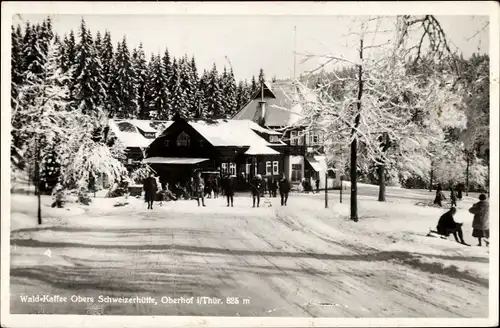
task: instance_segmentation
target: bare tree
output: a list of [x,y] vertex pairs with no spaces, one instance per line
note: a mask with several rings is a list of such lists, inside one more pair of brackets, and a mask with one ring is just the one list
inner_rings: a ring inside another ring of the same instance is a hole
[[[395,164],[400,161],[409,160],[415,155],[427,152],[426,145],[442,137],[442,113],[452,112],[457,115],[456,105],[460,100],[453,91],[455,90],[454,75],[443,72],[435,72],[424,77],[417,74],[412,74],[409,65],[413,49],[417,50],[418,57],[423,57],[421,48],[408,47],[409,30],[418,20],[405,16],[397,18],[392,28],[393,36],[389,41],[380,43],[366,43],[371,37],[381,32],[383,17],[370,18],[362,22],[360,30],[349,34],[358,37],[357,46],[358,58],[347,58],[338,54],[322,55],[326,62],[319,69],[323,68],[326,64],[342,64],[354,68],[355,75],[337,76],[317,86],[314,91],[315,97],[303,97],[301,103],[304,108],[303,118],[296,124],[307,128],[303,131],[319,129],[325,132],[327,156],[329,149],[350,149],[351,205],[351,220],[358,221],[357,202],[357,178],[359,146],[363,148],[362,157],[378,166],[380,186],[379,200],[385,201],[385,174],[386,166]],[[442,58],[439,52],[447,47],[447,43],[436,39],[426,59],[433,62]],[[337,83],[342,83],[343,87],[342,95],[332,95],[324,90]],[[445,35],[436,26],[437,32],[429,31],[426,25],[425,36]],[[435,24],[434,18],[424,17],[425,24]],[[305,86],[300,85],[301,92],[311,93]],[[306,60],[319,56],[307,54]]]

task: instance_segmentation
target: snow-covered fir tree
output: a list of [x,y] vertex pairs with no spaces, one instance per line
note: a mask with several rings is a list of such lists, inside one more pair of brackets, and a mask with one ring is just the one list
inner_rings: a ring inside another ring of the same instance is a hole
[[185,85],[183,78],[188,76],[188,72],[186,70],[186,64],[182,57],[178,62],[174,57],[172,66],[172,70],[173,74],[170,78],[170,100],[172,108],[172,115],[179,115],[182,117],[189,117],[188,109],[187,96],[186,92]]
[[236,82],[234,78],[234,74],[232,68],[228,72],[225,66],[222,76],[222,82],[223,96],[222,100],[223,100],[224,111],[226,118],[230,118],[236,113],[237,107],[237,90]]
[[148,105],[148,117],[157,119],[166,120],[170,119],[171,115],[169,100],[169,89],[167,84],[167,80],[165,76],[165,71],[162,62],[161,56],[159,54],[156,56],[152,54],[148,67],[148,85],[146,97],[149,102]]
[[30,72],[34,74],[41,74],[44,63],[45,58],[43,49],[45,41],[42,37],[41,28],[39,24],[31,26],[29,23],[26,24],[23,48],[24,68],[24,72]]
[[22,40],[23,36],[22,33],[21,28],[18,24],[17,29],[12,26],[11,31],[11,103],[14,108],[14,102],[17,97],[18,93],[18,88],[20,88],[23,82],[23,45]]
[[115,71],[114,68],[115,63],[114,60],[114,52],[110,31],[105,31],[104,37],[102,43],[100,53],[102,68],[103,85],[105,89],[104,109],[108,113],[112,113],[114,106],[117,102],[118,98],[119,97],[113,84]]
[[207,113],[207,98],[206,94],[209,82],[209,74],[205,69],[202,75],[199,80],[198,85],[197,91],[195,97],[195,106],[196,110],[193,117],[201,119],[205,117]]
[[224,116],[223,97],[220,79],[217,69],[215,64],[213,64],[212,70],[209,72],[207,84],[205,91],[206,100],[207,104],[207,110],[206,117],[215,119],[220,118]]
[[136,78],[137,92],[137,102],[139,115],[139,118],[148,118],[148,101],[146,96],[147,92],[148,74],[147,69],[148,71],[147,63],[144,52],[143,47],[141,42],[138,49],[134,49],[132,56],[132,60],[135,74]]
[[236,111],[240,110],[249,100],[250,96],[249,93],[248,86],[245,82],[247,81],[240,81],[236,92]]
[[260,86],[258,85],[256,81],[255,76],[252,76],[250,87],[250,92],[249,92],[252,97],[254,96],[254,94],[260,90]]
[[194,78],[192,71],[192,66],[186,55],[180,60],[179,71],[179,75],[180,85],[182,92],[182,107],[180,113],[182,117],[188,118],[192,117],[194,113],[194,103],[196,91],[196,82],[198,81],[193,80]]
[[118,117],[137,117],[138,113],[137,94],[137,89],[136,78],[131,58],[125,36],[116,52],[114,69],[115,69],[114,81],[116,88],[115,87],[118,97],[118,106],[116,109],[116,113]]
[[102,67],[97,57],[95,48],[91,33],[87,28],[84,20],[82,20],[79,31],[79,42],[77,48],[76,62],[74,75],[75,77],[75,86],[74,95],[76,106],[79,109],[85,114],[89,114],[96,115],[102,108],[105,92],[102,75]]
[[258,86],[260,89],[260,87],[265,81],[265,75],[263,69],[261,68],[259,72],[258,83],[259,84]]

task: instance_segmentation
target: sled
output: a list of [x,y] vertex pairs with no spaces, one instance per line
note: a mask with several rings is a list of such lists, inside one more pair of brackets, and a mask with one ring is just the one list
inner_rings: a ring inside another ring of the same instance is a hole
[[[427,235],[427,237],[440,238],[440,239],[449,240],[447,236],[444,236],[440,234],[436,231],[432,230],[431,229]],[[464,243],[458,243],[466,246],[471,246],[470,244]]]
[[263,204],[264,206],[268,207],[272,207],[272,204],[270,199],[264,199]]
[[440,234],[436,231],[432,230],[431,229],[427,235],[427,237],[440,238],[446,240],[448,240],[448,237],[446,236],[444,236]]

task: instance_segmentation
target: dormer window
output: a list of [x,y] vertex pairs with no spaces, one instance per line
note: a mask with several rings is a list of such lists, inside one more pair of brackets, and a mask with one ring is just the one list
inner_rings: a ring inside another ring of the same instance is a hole
[[270,138],[270,142],[273,143],[278,143],[279,141],[279,137],[276,135],[271,135]]
[[189,147],[190,143],[190,137],[188,134],[183,131],[183,132],[180,133],[177,138],[177,146],[182,147]]

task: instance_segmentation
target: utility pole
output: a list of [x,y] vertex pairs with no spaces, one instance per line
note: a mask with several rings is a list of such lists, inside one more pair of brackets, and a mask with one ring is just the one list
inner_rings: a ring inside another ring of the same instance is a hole
[[343,187],[343,177],[341,174],[340,181],[340,203],[342,203]]
[[293,55],[294,53],[293,59],[294,57],[293,75],[294,79],[296,78],[296,26],[294,26],[294,48]]

